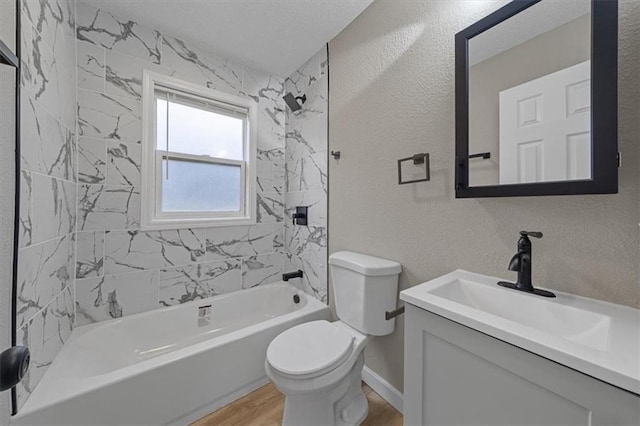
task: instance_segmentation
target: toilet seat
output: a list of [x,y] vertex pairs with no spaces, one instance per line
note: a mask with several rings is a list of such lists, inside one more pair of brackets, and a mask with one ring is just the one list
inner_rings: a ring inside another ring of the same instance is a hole
[[343,363],[352,352],[353,348],[354,335],[350,334],[343,328],[327,321],[322,320],[304,323],[291,328],[280,334],[272,341],[267,350],[267,361],[272,368],[284,375],[291,377],[303,378],[316,377],[334,369]]

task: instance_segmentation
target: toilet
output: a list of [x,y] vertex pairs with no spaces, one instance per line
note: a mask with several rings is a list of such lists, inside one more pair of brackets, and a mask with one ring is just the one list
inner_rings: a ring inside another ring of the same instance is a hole
[[391,334],[395,327],[395,319],[385,320],[385,312],[396,309],[398,278],[402,266],[397,262],[352,252],[342,251],[330,255],[329,260],[338,322],[314,321],[301,324],[284,331],[271,342],[267,350],[265,365],[267,375],[286,397],[283,418],[283,425],[301,426],[306,425],[358,425],[367,417],[368,403],[361,387],[361,377],[364,360],[363,350],[371,336],[381,336]]

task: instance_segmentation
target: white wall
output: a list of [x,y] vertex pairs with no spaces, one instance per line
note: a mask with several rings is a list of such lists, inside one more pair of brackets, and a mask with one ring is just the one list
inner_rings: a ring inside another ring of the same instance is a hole
[[[620,193],[615,195],[544,197],[455,200],[454,195],[454,34],[502,5],[505,1],[384,1],[378,0],[330,43],[330,150],[341,150],[341,162],[330,162],[329,253],[347,249],[397,260],[404,265],[399,286],[404,289],[459,268],[514,279],[514,274],[507,271],[507,264],[515,250],[519,231],[523,229],[545,232],[544,239],[534,241],[534,279],[538,285],[622,304],[640,306],[639,266],[639,163],[638,154],[640,130],[640,52],[636,41],[640,38],[640,4],[635,0],[620,0],[619,146],[623,153],[624,166],[620,171]],[[367,365],[398,389],[403,387],[403,323],[400,319],[396,332],[389,336],[374,339],[365,351]],[[397,186],[396,160],[425,150],[431,154],[431,182]]]

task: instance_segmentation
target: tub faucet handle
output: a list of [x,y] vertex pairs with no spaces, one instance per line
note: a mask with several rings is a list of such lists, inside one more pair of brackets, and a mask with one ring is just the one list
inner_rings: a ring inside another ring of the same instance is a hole
[[296,212],[292,215],[293,221],[293,225],[307,225],[308,223],[308,207],[306,206],[297,206],[296,208]]

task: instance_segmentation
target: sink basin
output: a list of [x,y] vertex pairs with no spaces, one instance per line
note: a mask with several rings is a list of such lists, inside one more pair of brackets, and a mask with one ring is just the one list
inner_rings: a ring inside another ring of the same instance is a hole
[[600,350],[606,350],[609,340],[609,334],[611,318],[608,316],[565,305],[551,303],[539,296],[534,296],[514,291],[505,291],[497,286],[479,285],[472,281],[460,279],[453,279],[431,290],[431,294],[523,325],[537,329],[556,336]]
[[400,298],[406,302],[467,326],[635,393],[640,395],[640,310],[623,306],[555,291],[556,298],[547,298],[498,286],[497,282],[503,279],[459,270],[400,292]]

